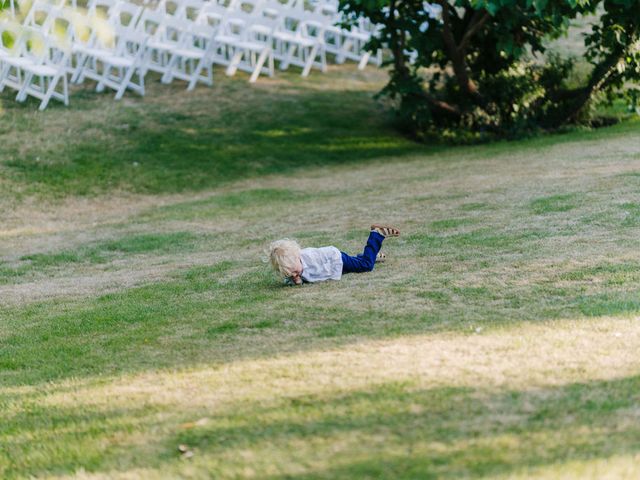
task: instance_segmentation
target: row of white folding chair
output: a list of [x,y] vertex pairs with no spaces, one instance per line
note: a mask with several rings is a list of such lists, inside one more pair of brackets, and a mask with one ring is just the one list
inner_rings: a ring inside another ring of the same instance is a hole
[[[347,59],[353,60],[359,63],[359,68],[363,69],[370,60],[380,66],[382,52],[378,50],[374,56],[365,47],[376,30],[363,22],[359,22],[350,29],[340,27],[341,16],[338,11],[337,3],[320,2],[311,5],[301,0],[297,0],[284,4],[277,0],[267,0],[261,3],[261,7],[288,17],[284,25],[288,30],[292,30],[292,25],[298,24],[298,19],[302,16],[303,25],[311,26],[316,30],[321,32],[323,50],[334,55],[337,63],[342,63]],[[313,35],[307,33],[301,36],[308,38]]]
[[256,25],[251,14],[240,9],[236,10],[209,3],[203,6],[203,14],[198,13],[195,22],[189,19],[189,6],[194,13],[201,8],[195,1],[186,2],[173,9],[172,15],[164,11],[169,2],[165,1],[160,4],[157,10],[145,9],[138,21],[135,31],[141,38],[148,38],[145,57],[143,62],[145,71],[151,70],[162,74],[162,81],[169,83],[174,77],[188,81],[188,88],[192,89],[198,81],[212,85],[212,63],[226,65],[228,75],[232,75],[239,69],[252,73],[249,81],[254,82],[260,73],[273,74],[273,54],[270,47],[270,29],[265,36],[264,25]]
[[214,40],[220,45],[214,60],[227,66],[227,74],[232,74],[238,69],[251,72],[253,82],[259,73],[273,74],[274,60],[278,60],[283,70],[291,64],[297,65],[303,68],[302,76],[307,76],[311,67],[316,66],[322,70],[326,69],[322,39],[318,37],[314,38],[303,32],[306,27],[303,12],[296,12],[296,30],[287,30],[285,19],[279,2],[271,6],[263,0],[256,1],[248,0],[236,0],[226,8],[210,2],[204,6],[196,20],[197,23],[212,25],[219,30]]
[[[336,25],[341,19],[335,0],[325,0],[313,4],[308,8],[309,4],[301,0],[293,0],[283,3],[278,0],[273,0],[268,2],[252,2],[256,7],[253,12],[257,21],[261,11],[265,8],[264,4],[269,3],[268,9],[279,14],[286,14],[293,16],[304,12],[307,16],[307,20],[323,27],[324,50],[334,55],[338,63],[342,63],[347,59],[359,62],[359,68],[364,68],[369,61],[381,65],[381,50],[374,55],[364,49],[375,30],[371,25],[364,27],[364,21],[348,30]],[[156,10],[177,18],[203,23],[200,18],[203,8],[216,9],[218,17],[222,18],[232,12],[240,10],[249,2],[238,0],[234,0],[214,2],[201,0],[161,0]],[[117,0],[92,0],[92,1],[113,2]],[[299,66],[304,68],[306,62]],[[278,55],[276,51],[276,60]]]
[[[335,26],[337,10],[337,3],[317,3],[315,8],[306,11],[301,2],[282,3],[278,0],[255,1],[239,0],[231,0],[227,7],[215,2],[205,2],[201,0],[161,0],[158,10],[169,15],[187,20],[195,19],[198,23],[211,23],[212,16],[219,25],[223,19],[238,13],[243,16],[242,23],[263,25],[271,23],[269,17],[273,19],[280,16],[286,18],[274,31],[273,44],[274,56],[281,64],[281,68],[285,69],[291,64],[299,66],[303,69],[303,76],[308,75],[310,68],[314,66],[324,71],[326,67],[325,50],[336,55],[337,60],[342,63],[347,58],[359,61],[362,69],[366,64],[371,54],[362,48],[371,36],[368,32],[361,32],[354,28],[350,31]],[[315,35],[309,33],[311,29],[317,31]],[[243,13],[250,14],[247,19]]]
[[275,19],[264,19],[261,23],[257,21],[259,2],[253,2],[249,0],[240,0],[227,9],[226,14],[222,20],[214,39],[216,52],[214,61],[227,66],[226,73],[232,76],[238,69],[251,73],[250,82],[255,82],[260,74],[264,73],[270,76],[274,76],[274,56],[272,35],[275,24]]
[[[273,55],[283,70],[292,64],[301,67],[303,76],[307,76],[312,66],[326,71],[326,62],[325,49],[335,54],[338,61],[343,62],[346,57],[361,61],[361,68],[365,65],[370,53],[360,51],[362,46],[369,37],[354,34],[352,40],[342,41],[346,31],[334,26],[330,16],[323,15],[274,0],[267,1],[231,0],[227,6],[214,2],[205,2],[201,0],[161,0],[157,10],[166,18],[172,18],[190,21],[195,17],[195,23],[204,23],[217,27],[223,26],[227,32],[220,33],[218,40],[222,42],[220,51],[221,55],[215,57],[216,62],[228,66],[227,73],[232,74],[238,68],[248,71],[253,75],[261,58],[271,64],[271,54],[265,51],[264,41],[255,42],[255,30],[264,31],[265,24],[271,26],[274,17],[283,16],[285,20],[280,22],[278,27],[273,29],[272,44]],[[152,63],[164,76],[168,57],[166,52],[153,52]],[[251,38],[242,38],[238,30],[246,30],[245,36]],[[229,35],[228,30],[236,31],[237,35]],[[310,28],[315,31],[315,35],[309,33]],[[268,67],[266,73],[272,72]]]
[[[125,88],[131,88],[140,93],[144,92],[143,78],[147,70],[154,67],[163,74],[163,81],[170,81],[173,77],[186,79],[191,89],[198,80],[211,84],[211,60],[227,65],[227,73],[232,74],[239,68],[250,72],[252,82],[264,71],[272,76],[274,52],[269,47],[270,27],[265,26],[266,18],[257,23],[244,8],[248,1],[242,6],[240,2],[225,10],[234,12],[226,20],[227,31],[219,32],[216,38],[218,46],[217,55],[211,55],[207,48],[194,48],[193,42],[187,46],[178,37],[171,43],[164,38],[160,49],[147,47],[143,56],[138,49],[125,48],[123,44],[140,45],[144,42],[144,37],[136,38],[132,35],[124,39],[114,48],[93,48],[82,45],[74,51],[77,59],[74,80],[81,81],[86,77],[93,78],[98,81],[98,91],[107,86],[115,88],[117,98],[121,98]],[[304,76],[308,73],[319,47],[298,31],[295,35],[290,32],[282,31],[275,37],[276,49],[283,68],[292,63],[302,66]],[[115,2],[111,0],[94,0],[90,6],[90,15],[97,16],[100,6],[104,7],[114,28],[136,25],[141,8],[124,2]],[[131,76],[138,66],[139,84],[131,83]],[[194,74],[195,70],[201,71],[203,67],[207,69],[207,75],[200,77]],[[129,17],[126,22],[119,18],[123,12]],[[324,51],[321,58],[320,67],[324,69]],[[296,47],[299,53],[297,57],[292,56]],[[191,63],[190,73],[186,73],[188,63]],[[199,37],[204,38],[205,31],[201,31]],[[108,70],[118,70],[117,76]]]
[[339,9],[339,3],[335,0],[307,1],[309,0],[292,0],[283,6],[287,11],[310,12],[315,22],[324,26],[324,42],[326,52],[334,55],[337,63],[342,63],[347,59],[357,61],[361,70],[370,62],[380,66],[382,62],[382,51],[370,52],[365,47],[376,32],[377,26],[372,25],[363,18],[359,19],[357,23],[348,30],[339,26],[343,19]]
[[68,51],[58,45],[39,30],[23,26],[17,23],[2,21],[0,25],[0,92],[7,86],[17,91],[16,100],[21,102],[26,100],[27,96],[32,96],[41,100],[39,109],[44,110],[52,98],[62,101],[67,106],[69,101],[66,68],[68,60]]
[[284,70],[290,65],[302,67],[302,76],[307,76],[313,67],[326,72],[326,46],[324,38],[325,26],[317,21],[316,17],[311,13],[300,10],[286,9],[279,8],[280,2],[276,0],[265,0],[261,5],[263,19],[272,16],[277,18],[276,25],[273,31],[273,45],[275,58],[280,62],[280,69]]
[[[108,0],[97,0],[91,4],[87,15],[83,15],[76,9],[63,8],[42,1],[34,3],[25,19],[25,23],[39,29],[46,36],[64,45],[71,52],[66,65],[73,82],[82,83],[86,77],[97,81],[96,91],[101,91],[108,87],[116,90],[116,99],[121,98],[127,88],[144,95],[143,73],[140,68],[144,51],[127,30],[135,24],[143,8],[126,2],[112,2]],[[133,79],[137,71],[138,83]]]

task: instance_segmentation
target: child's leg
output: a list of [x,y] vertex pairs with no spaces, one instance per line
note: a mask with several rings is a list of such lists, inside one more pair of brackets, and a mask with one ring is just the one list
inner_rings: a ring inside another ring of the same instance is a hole
[[342,251],[343,269],[342,273],[356,273],[372,271],[375,265],[377,255],[381,247],[383,241],[385,237],[377,232],[372,231],[369,236],[367,243],[362,254],[358,254],[357,256],[350,256],[343,252]]

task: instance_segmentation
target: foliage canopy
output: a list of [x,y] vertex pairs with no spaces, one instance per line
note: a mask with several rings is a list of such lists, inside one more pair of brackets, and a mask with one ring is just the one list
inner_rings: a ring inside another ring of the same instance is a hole
[[[432,3],[415,0],[342,0],[341,8],[350,22],[362,15],[380,26],[379,33],[371,43],[372,48],[387,47],[391,52],[391,79],[383,92],[398,100],[398,110],[406,126],[417,135],[433,132],[465,132],[473,138],[517,135],[533,129],[554,129],[566,124],[580,122],[586,118],[591,100],[603,94],[611,101],[615,95],[625,94],[635,106],[636,91],[628,83],[640,80],[640,3],[636,0],[436,0]],[[594,15],[591,30],[584,35],[585,59],[591,66],[590,71],[580,79],[574,73],[575,60],[546,52],[548,42],[565,34],[572,21],[582,15]]]

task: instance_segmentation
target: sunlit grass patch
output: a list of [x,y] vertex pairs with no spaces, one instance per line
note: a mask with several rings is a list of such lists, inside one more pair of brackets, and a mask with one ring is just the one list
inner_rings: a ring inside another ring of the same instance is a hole
[[[272,478],[351,478],[363,476],[407,478],[435,476],[480,478],[530,474],[547,468],[550,477],[558,467],[574,461],[573,472],[599,458],[625,454],[640,436],[634,417],[639,379],[632,366],[596,353],[616,347],[626,356],[639,346],[632,320],[602,320],[558,322],[537,326],[514,326],[488,334],[446,334],[359,343],[339,348],[229,363],[222,367],[203,366],[197,369],[175,369],[112,377],[74,378],[59,385],[51,383],[14,390],[4,399],[0,439],[14,445],[0,464],[4,475],[39,475],[55,471],[70,475],[79,468],[108,478],[127,478],[142,468],[144,479],[184,475],[185,464],[194,477],[249,478],[253,472],[265,472]],[[195,455],[186,463],[177,446],[183,445]],[[20,436],[26,427],[31,429],[30,442]]]
[[538,215],[549,213],[562,212],[566,212],[576,208],[580,200],[580,195],[573,193],[571,194],[560,194],[547,197],[539,198],[531,202],[530,207],[533,212]]

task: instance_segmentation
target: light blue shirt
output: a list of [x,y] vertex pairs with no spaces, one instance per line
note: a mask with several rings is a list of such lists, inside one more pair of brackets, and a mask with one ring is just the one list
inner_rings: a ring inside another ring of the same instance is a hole
[[313,283],[328,280],[341,280],[343,265],[341,252],[334,246],[317,248],[306,248],[301,250],[301,259],[303,270],[301,276],[304,281]]

